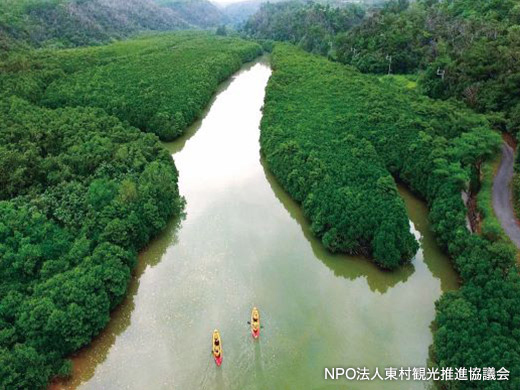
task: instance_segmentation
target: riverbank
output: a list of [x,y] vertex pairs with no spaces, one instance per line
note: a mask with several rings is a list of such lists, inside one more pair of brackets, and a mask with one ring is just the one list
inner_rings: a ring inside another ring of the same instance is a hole
[[[359,147],[359,140],[369,141],[388,170],[427,200],[430,209],[429,217],[438,242],[451,257],[462,281],[462,287],[455,292],[443,295],[436,304],[435,330],[432,351],[433,363],[443,367],[465,367],[469,361],[479,367],[510,367],[513,388],[520,383],[520,345],[514,336],[515,321],[519,308],[518,272],[515,266],[515,252],[502,243],[491,242],[467,229],[467,209],[460,195],[480,165],[500,148],[501,137],[492,130],[486,117],[475,113],[455,102],[434,100],[372,77],[287,45],[277,45],[273,52],[274,73],[269,83],[261,140],[263,153],[271,159],[284,185],[296,199],[302,202],[306,212],[312,219],[314,230],[339,226],[334,232],[340,239],[352,238],[351,226],[356,225],[357,213],[341,213],[344,203],[356,203],[358,181],[347,182],[337,191],[335,187],[324,197],[329,202],[320,202],[319,194],[314,194],[332,173],[328,163],[349,165],[356,158],[368,151],[368,158],[373,157],[370,148]],[[395,194],[382,180],[377,192],[381,196]],[[347,158],[340,152],[336,153],[336,146],[344,152],[343,142],[355,150]],[[493,309],[498,301],[507,302],[498,314]],[[363,215],[363,228],[373,215]],[[386,248],[391,249],[394,242],[391,238]],[[269,130],[264,143],[264,130]],[[339,219],[331,211],[338,211]],[[343,227],[349,234],[341,234]],[[495,344],[497,348],[484,347]]]
[[263,52],[259,44],[238,38],[218,36],[206,31],[188,31],[151,34],[106,45],[65,50],[52,49],[13,51],[0,60],[0,112],[3,120],[0,124],[0,162],[12,168],[0,176],[0,211],[2,223],[0,267],[0,326],[7,336],[0,340],[0,360],[5,370],[0,372],[0,389],[42,388],[53,376],[67,376],[70,366],[67,357],[87,344],[104,328],[112,312],[124,298],[127,285],[137,260],[137,252],[164,228],[168,219],[181,213],[183,202],[177,188],[177,170],[169,153],[161,147],[158,137],[169,140],[177,137],[198,117],[220,83]]

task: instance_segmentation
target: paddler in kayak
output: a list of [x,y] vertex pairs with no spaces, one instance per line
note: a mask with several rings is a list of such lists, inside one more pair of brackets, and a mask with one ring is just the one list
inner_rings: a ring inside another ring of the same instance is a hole
[[212,353],[216,363],[219,367],[222,363],[223,358],[223,354],[220,335],[218,330],[216,328],[213,332],[212,343]]
[[260,334],[260,327],[261,329],[260,322],[260,317],[258,309],[255,306],[252,310],[251,315],[251,323],[250,321],[252,337],[253,336],[256,340],[259,336]]

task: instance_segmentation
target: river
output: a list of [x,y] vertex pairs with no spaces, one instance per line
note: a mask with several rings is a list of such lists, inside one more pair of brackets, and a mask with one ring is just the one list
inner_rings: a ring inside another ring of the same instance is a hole
[[[448,260],[437,247],[427,221],[427,210],[424,204],[401,187],[411,222],[411,229],[422,245],[411,264],[395,272],[383,272],[366,259],[328,253],[312,235],[301,211],[276,182],[261,159],[259,149],[259,125],[265,89],[271,71],[265,57],[244,67],[221,87],[202,118],[179,140],[165,145],[172,153],[180,173],[179,188],[186,199],[186,216],[174,222],[140,254],[140,261],[129,288],[128,297],[114,313],[107,329],[73,358],[74,374],[70,380],[52,384],[53,389],[109,390],[288,389],[422,389],[429,386],[425,382],[371,381],[324,381],[324,367],[380,367],[383,373],[385,367],[426,366],[432,337],[430,326],[434,316],[434,303],[443,291],[457,288],[457,277]],[[215,327],[221,331],[224,356],[223,367],[216,368],[211,356],[211,332]],[[264,328],[259,341],[253,341],[247,323],[253,304],[259,307]]]

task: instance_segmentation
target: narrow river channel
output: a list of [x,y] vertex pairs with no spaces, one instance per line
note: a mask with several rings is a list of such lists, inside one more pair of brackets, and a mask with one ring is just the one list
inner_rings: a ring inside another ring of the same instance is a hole
[[[107,329],[87,348],[74,357],[74,375],[69,381],[52,384],[52,389],[113,390],[284,389],[424,389],[429,385],[422,382],[377,381],[349,382],[344,379],[334,382],[324,380],[324,367],[380,367],[383,373],[385,367],[426,366],[432,337],[430,326],[434,316],[434,303],[442,291],[457,288],[457,279],[449,261],[436,246],[427,221],[427,210],[423,203],[402,188],[413,231],[422,245],[412,264],[393,273],[379,271],[369,260],[328,253],[312,235],[300,209],[280,187],[262,162],[259,151],[259,127],[265,87],[271,72],[266,57],[246,66],[221,88],[201,120],[181,139],[165,145],[172,153],[180,173],[180,190],[186,199],[186,217],[181,221],[172,221],[167,230],[143,251],[126,300],[115,312]],[[253,304],[260,308],[264,328],[259,341],[253,341],[247,323]],[[211,332],[215,327],[221,331],[224,356],[223,367],[216,367],[211,356]]]

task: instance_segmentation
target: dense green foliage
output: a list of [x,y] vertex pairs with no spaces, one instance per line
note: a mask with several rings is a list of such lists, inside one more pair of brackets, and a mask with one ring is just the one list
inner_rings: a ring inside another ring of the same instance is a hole
[[[516,0],[421,0],[412,3],[396,0],[368,13],[358,6],[341,7],[298,2],[266,4],[248,22],[243,31],[271,48],[272,39],[294,42],[302,48],[357,67],[364,72],[421,73],[416,90],[406,78],[365,76],[353,68],[308,54],[287,45],[278,45],[273,55],[274,74],[268,85],[260,144],[269,167],[292,197],[301,203],[315,233],[329,250],[371,255],[382,268],[393,269],[411,258],[417,249],[392,175],[428,201],[431,222],[439,242],[452,257],[463,283],[459,291],[447,293],[438,301],[432,355],[437,366],[508,368],[512,373],[510,382],[450,382],[449,389],[518,389],[520,385],[520,283],[513,250],[500,239],[500,230],[487,219],[483,238],[467,231],[461,191],[468,188],[483,166],[485,175],[491,175],[486,160],[496,152],[500,141],[487,120],[452,101],[436,101],[420,95],[419,91],[441,98],[458,97],[480,112],[501,111],[505,116],[495,115],[493,124],[514,132],[520,129],[520,26],[520,6]],[[138,251],[181,207],[175,167],[168,153],[161,148],[155,134],[165,140],[176,138],[199,115],[218,85],[242,64],[262,51],[256,43],[202,33],[161,34],[94,48],[16,52],[11,49],[33,46],[72,46],[102,43],[144,30],[162,30],[197,25],[212,26],[223,22],[206,1],[140,0],[0,0],[0,165],[7,168],[0,171],[0,388],[10,390],[43,388],[51,376],[71,369],[63,358],[84,345],[105,326],[111,309],[122,300]],[[479,199],[489,202],[489,180]],[[517,178],[513,186],[516,195],[520,194],[520,182]]]
[[339,32],[347,30],[361,21],[364,15],[364,10],[360,6],[350,5],[343,7],[337,7],[310,2],[306,3],[298,1],[290,1],[275,3],[264,3],[258,12],[251,16],[243,28],[244,33],[253,38],[270,39],[281,41],[287,41],[299,45],[308,51],[325,55],[331,55],[332,45],[334,38]]
[[262,52],[258,44],[201,32],[154,34],[105,46],[64,50],[50,49],[12,53],[0,63],[0,165],[5,168],[0,173],[0,388],[6,390],[37,389],[45,387],[50,377],[69,372],[70,364],[63,359],[89,342],[108,322],[110,312],[123,298],[139,249],[164,227],[169,218],[180,213],[182,202],[178,192],[176,168],[170,155],[160,144],[156,135],[143,133],[132,124],[167,139],[180,135],[209,101],[218,84],[242,65]]
[[[464,101],[471,107],[482,112],[504,112],[505,119],[497,120],[496,125],[513,132],[520,130],[520,96],[517,92],[520,87],[520,2],[513,0],[420,0],[412,3],[407,0],[391,0],[380,8],[369,9],[362,21],[353,18],[351,22],[331,25],[330,20],[341,20],[348,11],[356,8],[329,8],[322,14],[313,11],[323,6],[288,2],[262,7],[246,24],[245,32],[249,35],[297,43],[309,51],[328,55],[335,60],[355,66],[363,72],[378,73],[410,73],[421,71],[420,89],[429,96],[436,98],[455,97]],[[355,12],[356,17],[362,16],[364,12]]]
[[[406,0],[392,0],[377,8],[370,8],[361,22],[336,31],[325,37],[316,36],[316,42],[312,47],[301,45],[305,50],[326,54],[334,60],[355,66],[364,73],[418,73],[418,90],[432,97],[445,99],[455,97],[477,111],[489,114],[495,128],[515,133],[520,130],[520,60],[520,3],[516,0],[421,0],[414,2]],[[298,42],[286,34],[287,26],[292,26],[291,20],[297,20],[303,6],[292,3],[281,3],[276,6],[286,11],[275,14],[261,10],[251,18],[246,30],[249,35]],[[491,188],[488,182],[483,184],[483,192],[479,197],[479,209],[484,217],[483,232],[488,238],[507,241],[490,207]],[[520,179],[515,177],[513,186],[515,197],[515,207],[520,209]],[[342,9],[336,8],[329,11],[339,15]],[[315,46],[329,49],[315,50]],[[478,172],[473,172],[473,178],[478,177]],[[315,22],[314,26],[320,26],[321,22]]]
[[177,190],[177,172],[170,156],[153,135],[141,133],[98,109],[86,108],[71,108],[52,110],[36,107],[17,97],[0,99],[0,164],[5,167],[0,174],[0,388],[7,390],[38,389],[45,386],[50,376],[67,368],[62,359],[89,342],[108,322],[110,310],[123,298],[139,249],[164,227],[169,217],[179,213],[182,203]]
[[[417,70],[422,61],[426,61],[426,53],[421,49],[431,40],[431,35],[423,31],[420,26],[423,21],[421,13],[409,11],[406,18],[402,17],[403,6],[392,6],[396,3],[389,2],[382,10],[367,18],[359,25],[348,31],[344,31],[338,35],[335,41],[337,58],[340,62],[347,63],[355,66],[363,72],[380,73],[388,73],[390,66],[390,73],[409,73]],[[393,56],[390,64],[387,55]]]
[[74,0],[0,0],[0,48],[8,49],[15,42],[23,42],[36,46],[74,46],[101,43],[126,36],[141,30],[168,30],[188,27],[188,23],[173,11],[160,7],[151,0],[92,0],[88,1]]
[[[432,351],[435,362],[440,366],[461,367],[505,367],[511,371],[510,382],[449,382],[450,389],[498,388],[515,389],[520,386],[520,279],[515,263],[515,253],[504,243],[494,243],[470,233],[466,227],[466,209],[461,197],[461,190],[467,188],[474,171],[499,149],[500,137],[489,129],[487,120],[456,103],[431,100],[397,84],[393,81],[364,75],[351,68],[300,51],[288,46],[276,46],[273,56],[274,73],[269,83],[262,127],[262,149],[269,165],[284,187],[297,199],[301,201],[318,235],[322,226],[331,228],[330,209],[338,205],[342,212],[350,210],[350,204],[357,204],[356,190],[352,183],[358,184],[358,178],[341,176],[341,172],[349,175],[349,164],[363,164],[363,170],[380,160],[389,172],[427,200],[430,208],[430,220],[439,242],[452,256],[463,283],[459,290],[445,294],[437,304],[436,329]],[[395,217],[395,209],[387,208],[370,176],[365,177],[370,193],[364,193],[364,201],[377,209],[378,217],[365,213],[381,222]],[[321,183],[333,174],[340,180],[337,186],[329,185],[327,194],[321,194]],[[379,239],[389,246],[394,245],[397,231],[383,231]],[[394,185],[390,177],[381,175],[388,192]],[[360,222],[349,214],[349,227]]]
[[[421,90],[430,96],[440,98],[455,97],[464,101],[470,107],[481,112],[496,112],[494,126],[516,134],[520,129],[520,60],[520,3],[516,0],[452,0],[448,1],[424,0],[411,4],[402,0],[391,4],[401,3],[402,7],[388,7],[368,18],[360,25],[345,33],[339,35],[336,43],[338,60],[354,65],[366,72],[386,72],[388,68],[388,55],[392,55],[392,70],[396,72],[421,72],[419,84]],[[483,224],[490,236],[500,237],[501,230],[487,203],[480,206],[489,219]],[[514,189],[516,193],[520,178],[515,178]],[[519,200],[515,195],[515,207],[519,208]]]
[[[312,231],[321,238],[325,246],[332,251],[373,254],[374,259],[382,268],[393,269],[412,257],[418,248],[410,229],[403,202],[397,192],[396,186],[370,142],[356,136],[349,121],[351,113],[346,109],[351,102],[338,93],[335,86],[341,83],[342,73],[332,74],[318,58],[301,56],[293,50],[285,47],[276,49],[273,59],[274,73],[269,83],[262,122],[261,145],[269,167],[294,199],[301,203],[306,214],[312,222]],[[323,72],[328,76],[321,76]]]
[[234,38],[222,37],[200,32],[184,32],[147,36],[106,46],[86,48],[64,51],[47,51],[35,53],[29,58],[15,58],[0,65],[7,71],[0,75],[0,85],[4,90],[53,108],[68,106],[87,106],[98,107],[142,130],[154,133],[164,140],[170,140],[180,135],[198,116],[208,102],[219,84],[237,70],[243,62],[252,60],[261,53],[261,47],[257,44]]
[[520,4],[516,1],[461,0],[441,1],[429,1],[423,0],[408,6],[408,1],[401,1],[402,7],[390,7],[374,14],[360,25],[338,37],[337,46],[338,60],[351,64],[366,72],[386,72],[388,68],[387,54],[392,56],[392,71],[397,72],[412,72],[423,70],[420,85],[423,91],[433,97],[445,98],[453,96],[463,100],[471,107],[483,112],[500,111],[505,113],[507,121],[502,126],[513,132],[519,131],[520,99],[516,92],[520,86],[520,67],[518,59],[520,52]]

